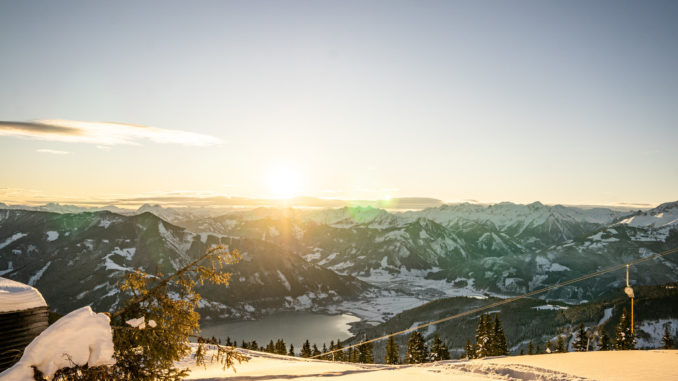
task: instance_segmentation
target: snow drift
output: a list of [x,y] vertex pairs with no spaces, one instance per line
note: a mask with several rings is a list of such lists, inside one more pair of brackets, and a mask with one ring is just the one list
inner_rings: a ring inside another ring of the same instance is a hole
[[27,346],[19,362],[12,367],[0,374],[0,381],[26,381],[33,380],[33,365],[49,379],[53,377],[55,372],[60,369],[70,367],[74,364],[81,366],[87,364],[91,367],[116,364],[113,358],[114,349],[109,317],[102,313],[94,313],[90,307],[86,306],[76,310],[63,317],[44,331]]

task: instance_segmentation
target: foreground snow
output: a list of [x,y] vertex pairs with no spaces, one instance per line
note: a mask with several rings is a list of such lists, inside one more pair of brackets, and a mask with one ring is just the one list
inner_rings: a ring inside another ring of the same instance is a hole
[[33,366],[41,371],[49,380],[58,369],[72,366],[72,364],[83,365],[87,364],[91,367],[103,365],[112,365],[116,362],[113,358],[114,349],[109,317],[102,313],[94,313],[90,307],[86,306],[67,314],[45,330],[28,345],[18,363],[0,374],[0,381],[28,381],[33,380]]
[[[215,380],[259,380],[282,379],[306,380],[329,377],[333,380],[385,380],[394,381],[451,380],[471,381],[486,380],[523,380],[527,379],[551,381],[580,380],[678,380],[678,351],[670,350],[571,353],[528,356],[515,356],[466,361],[447,361],[429,364],[392,366],[380,365],[364,365],[303,359],[241,350],[251,357],[250,361],[236,366],[237,374],[230,370],[224,371],[217,365],[193,368],[190,379]],[[186,359],[181,365],[190,367],[191,359]]]

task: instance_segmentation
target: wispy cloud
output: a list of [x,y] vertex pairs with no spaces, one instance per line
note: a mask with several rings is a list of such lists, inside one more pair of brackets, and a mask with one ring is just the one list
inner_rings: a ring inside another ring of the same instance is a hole
[[194,146],[203,146],[219,144],[221,140],[213,136],[178,130],[173,130],[154,127],[121,123],[105,122],[91,122],[53,119],[51,120],[39,120],[27,122],[0,121],[0,136],[10,136],[60,142],[87,143],[105,147],[119,144],[138,145],[144,140],[162,144],[176,144]]
[[71,152],[61,150],[47,149],[37,149],[36,151],[41,153],[45,153],[59,155],[65,155],[70,153]]

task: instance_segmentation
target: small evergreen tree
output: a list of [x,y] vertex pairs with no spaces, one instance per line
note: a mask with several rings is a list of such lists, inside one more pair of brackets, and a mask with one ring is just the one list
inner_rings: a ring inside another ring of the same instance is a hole
[[360,345],[357,347],[358,351],[358,363],[374,363],[373,346],[373,342],[367,342],[367,338],[364,338]]
[[333,340],[331,340],[328,350],[327,358],[330,360],[335,361],[335,356],[337,355],[333,352],[335,349],[335,345]]
[[321,353],[316,344],[314,343],[312,347],[311,356],[311,357],[315,357],[321,355]]
[[287,348],[285,343],[283,339],[279,339],[276,341],[274,353],[280,355],[286,355],[287,353]]
[[323,343],[322,354],[324,355],[321,358],[325,360],[329,360],[331,359],[327,354],[328,351],[325,343]]
[[491,348],[491,344],[490,340],[491,324],[490,320],[489,315],[484,314],[480,316],[477,328],[476,329],[476,342],[474,347],[475,351],[474,358],[482,358],[486,356],[490,353]]
[[225,344],[227,346],[233,346],[233,344],[230,337],[227,337]]
[[354,347],[349,357],[349,362],[356,363],[360,362],[359,361],[359,351],[357,347]]
[[335,353],[335,361],[346,361],[346,357],[344,352],[343,349],[343,345],[341,341],[341,340],[338,339],[334,349],[339,351]]
[[662,348],[665,349],[672,349],[674,346],[674,341],[671,334],[670,329],[670,322],[664,325],[664,334],[662,338]]
[[435,361],[448,360],[450,359],[450,354],[448,348],[444,342],[440,338],[438,334],[436,334],[432,343],[429,356],[430,361],[435,362]]
[[302,348],[300,353],[300,357],[304,358],[308,358],[312,356],[311,348],[309,340],[307,340],[303,343]]
[[294,351],[294,347],[293,344],[290,344],[290,346],[289,351],[287,355],[290,356],[294,357],[296,356]]
[[464,357],[467,359],[471,359],[475,358],[475,351],[474,347],[471,343],[470,339],[467,339],[466,344],[464,348]]
[[566,342],[563,335],[559,335],[556,344],[556,351],[559,353],[564,353],[568,351]]
[[528,344],[528,355],[534,355],[535,351],[534,345],[532,340],[530,340]]
[[275,353],[275,345],[272,339],[271,339],[267,345],[265,349],[266,352],[271,353]]
[[536,345],[535,352],[535,354],[541,354],[541,349],[539,345]]
[[[158,273],[152,275],[139,270],[126,274],[119,288],[123,296],[121,309],[110,314],[111,326],[122,328],[113,330],[113,337],[115,365],[108,367],[75,367],[58,370],[54,378],[65,380],[77,379],[114,380],[152,380],[171,381],[183,379],[188,375],[189,369],[178,369],[177,361],[186,357],[193,349],[189,337],[198,337],[195,358],[197,365],[205,365],[206,344],[214,345],[216,352],[212,359],[222,364],[224,368],[232,367],[235,361],[247,361],[245,357],[231,347],[220,346],[216,340],[199,337],[199,314],[196,310],[199,306],[201,298],[195,288],[206,283],[228,286],[231,274],[222,271],[224,265],[236,263],[240,258],[238,251],[230,252],[223,246],[216,246],[208,250],[201,256],[169,275]],[[141,317],[154,322],[144,329],[129,328],[126,321]]]
[[576,333],[575,338],[572,345],[575,352],[582,352],[587,351],[588,339],[583,323],[581,323]]
[[400,364],[399,354],[399,350],[398,346],[395,342],[394,336],[389,336],[386,346],[385,363],[388,364]]
[[550,339],[546,343],[546,347],[545,352],[550,354],[550,352],[551,354],[553,350],[552,348],[553,346]]
[[520,354],[521,356],[525,354],[524,351],[523,347],[522,349],[521,347]]
[[428,349],[426,345],[423,337],[418,331],[414,331],[409,337],[407,350],[406,357],[406,362],[409,364],[414,364],[425,363],[428,358]]
[[492,333],[490,336],[490,341],[491,343],[490,348],[491,350],[490,355],[495,356],[503,356],[508,355],[508,345],[506,337],[500,320],[498,314],[495,314],[495,318],[494,322],[492,326]]
[[609,336],[603,326],[600,329],[600,335],[598,345],[598,350],[601,351],[608,351],[612,349],[613,349],[613,345]]
[[636,340],[633,333],[631,331],[631,324],[630,319],[627,314],[626,308],[624,308],[618,325],[615,334],[615,349],[620,350],[627,350],[634,349],[636,344]]

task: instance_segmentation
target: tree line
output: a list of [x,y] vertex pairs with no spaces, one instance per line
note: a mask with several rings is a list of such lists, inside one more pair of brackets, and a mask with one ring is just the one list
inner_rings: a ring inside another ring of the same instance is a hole
[[[227,337],[224,346],[238,346],[244,349],[305,358],[317,358],[323,360],[359,363],[374,363],[373,343],[366,337],[356,346],[345,347],[341,340],[331,341],[329,347],[323,342],[322,349],[306,340],[297,354],[293,345],[286,346],[284,339],[270,340],[268,344],[260,346],[256,340],[243,341],[239,344]],[[384,364],[417,364],[451,359],[449,348],[439,335],[435,334],[429,347],[425,338],[419,331],[413,331],[408,338],[406,354],[400,357],[400,349],[393,336],[389,337],[386,344]],[[616,327],[614,338],[610,338],[603,326],[598,332],[585,328],[582,323],[575,332],[572,347],[573,351],[614,350],[624,350],[635,349],[637,342],[635,335],[631,330],[631,321],[625,308]],[[479,318],[475,334],[475,340],[467,339],[462,358],[473,359],[491,356],[504,356],[509,354],[508,341],[499,315],[482,314]],[[554,339],[547,340],[543,348],[530,340],[527,347],[527,353],[522,348],[519,354],[565,353],[569,351],[569,343],[571,336],[560,334]],[[674,341],[667,323],[662,340],[663,348],[673,348]]]

